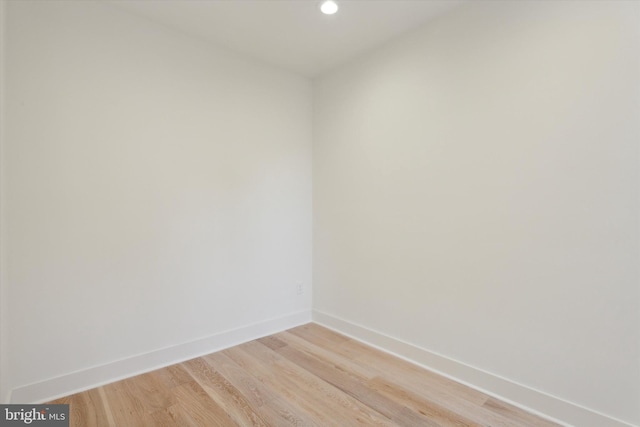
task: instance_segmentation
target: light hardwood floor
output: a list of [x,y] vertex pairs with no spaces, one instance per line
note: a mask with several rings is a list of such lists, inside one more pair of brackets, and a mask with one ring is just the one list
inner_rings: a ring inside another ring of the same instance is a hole
[[71,426],[83,427],[102,426],[132,427],[143,426],[340,426],[528,426],[545,427],[557,425],[419,367],[314,324],[309,324],[199,358],[50,402],[70,404]]

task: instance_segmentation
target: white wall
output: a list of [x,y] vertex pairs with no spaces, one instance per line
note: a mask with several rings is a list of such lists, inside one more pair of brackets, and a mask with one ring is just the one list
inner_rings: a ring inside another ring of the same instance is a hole
[[7,210],[8,292],[10,302],[8,348],[8,387],[13,389],[296,312],[310,309],[310,291],[299,297],[294,290],[298,282],[311,286],[311,86],[307,79],[245,60],[99,2],[19,1],[7,5],[8,34],[6,66],[7,125],[4,142]]
[[640,105],[640,3],[636,2],[474,2],[389,45],[321,78],[314,86],[314,310],[359,325],[620,420],[640,425],[640,358],[638,153]]
[[5,118],[5,99],[4,94],[5,88],[4,81],[5,33],[6,29],[5,12],[5,0],[0,0],[0,402],[6,402],[9,389],[7,359],[6,355],[7,351],[7,334],[8,302],[6,296],[6,286],[7,280],[6,267],[7,261],[6,257],[5,238],[5,212],[6,206],[4,198],[5,194],[4,187],[5,189],[4,146],[3,142],[6,121]]

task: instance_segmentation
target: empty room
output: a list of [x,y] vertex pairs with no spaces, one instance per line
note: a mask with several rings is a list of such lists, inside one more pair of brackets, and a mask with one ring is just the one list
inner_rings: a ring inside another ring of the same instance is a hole
[[327,426],[640,427],[640,0],[0,0],[0,426],[116,427],[157,426]]

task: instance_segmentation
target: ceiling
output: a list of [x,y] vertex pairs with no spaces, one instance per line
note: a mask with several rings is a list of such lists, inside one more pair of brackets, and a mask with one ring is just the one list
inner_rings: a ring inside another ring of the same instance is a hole
[[337,14],[329,16],[321,13],[319,9],[321,1],[317,0],[122,0],[111,2],[117,6],[210,42],[220,47],[243,53],[268,63],[310,77],[316,76],[395,37],[407,32],[460,4],[460,0],[337,0],[340,8]]

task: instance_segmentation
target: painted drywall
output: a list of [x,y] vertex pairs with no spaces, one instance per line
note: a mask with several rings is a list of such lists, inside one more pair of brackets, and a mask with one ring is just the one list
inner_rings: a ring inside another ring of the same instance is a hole
[[8,365],[12,389],[190,342],[310,308],[311,293],[296,294],[297,284],[311,285],[311,82],[294,74],[252,62],[101,2],[21,1],[7,4],[5,171],[6,182],[9,316]]
[[530,2],[472,2],[414,32],[317,80],[314,86],[314,239],[313,256],[314,310],[407,343],[625,422],[640,424],[640,358],[638,153],[640,104],[640,2]]
[[4,140],[5,119],[4,96],[5,88],[4,84],[5,50],[5,31],[6,27],[5,16],[5,0],[0,0],[0,403],[8,402],[9,396],[8,369],[6,365],[7,358],[6,355],[7,350],[6,339],[8,304],[5,284],[7,281],[6,269],[5,230],[5,202],[4,197],[5,193],[4,188],[6,181],[4,175],[4,157],[2,140]]

